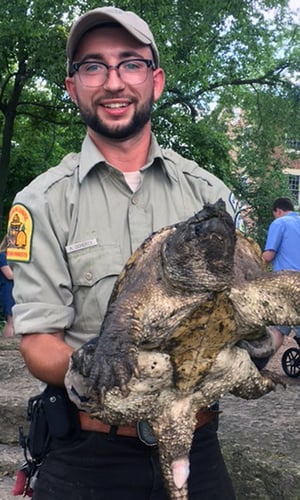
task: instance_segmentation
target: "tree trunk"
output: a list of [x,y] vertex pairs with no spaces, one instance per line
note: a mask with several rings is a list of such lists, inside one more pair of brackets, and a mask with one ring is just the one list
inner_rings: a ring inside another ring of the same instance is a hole
[[0,187],[0,221],[2,221],[3,215],[4,198],[8,179],[10,159],[11,155],[12,140],[15,120],[17,115],[17,109],[22,91],[26,81],[26,63],[25,58],[19,62],[19,67],[15,77],[13,89],[9,101],[1,107],[4,114],[4,123],[2,144],[0,154],[0,180],[1,178]]

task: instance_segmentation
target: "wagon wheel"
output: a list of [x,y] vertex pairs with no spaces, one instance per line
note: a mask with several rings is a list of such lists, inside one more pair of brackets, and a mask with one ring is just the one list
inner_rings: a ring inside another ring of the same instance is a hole
[[296,348],[289,348],[283,353],[281,361],[283,370],[286,374],[287,375],[294,378],[299,376],[300,374],[300,350]]

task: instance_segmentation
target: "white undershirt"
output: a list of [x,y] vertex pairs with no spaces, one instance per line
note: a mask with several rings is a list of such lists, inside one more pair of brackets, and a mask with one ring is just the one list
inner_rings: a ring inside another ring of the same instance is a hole
[[141,174],[139,170],[137,171],[127,172],[123,172],[125,179],[128,185],[134,193],[137,190],[140,185],[141,179]]

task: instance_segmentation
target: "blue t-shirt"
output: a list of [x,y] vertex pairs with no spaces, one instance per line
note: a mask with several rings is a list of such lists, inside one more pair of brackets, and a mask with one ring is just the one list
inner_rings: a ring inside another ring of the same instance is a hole
[[275,219],[269,226],[265,250],[271,250],[276,252],[273,261],[273,271],[288,270],[295,270],[300,271],[300,218],[297,212],[291,212],[286,215]]

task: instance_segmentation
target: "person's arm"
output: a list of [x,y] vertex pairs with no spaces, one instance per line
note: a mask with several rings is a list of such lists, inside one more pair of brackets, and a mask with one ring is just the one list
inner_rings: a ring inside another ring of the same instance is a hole
[[21,340],[20,349],[28,368],[32,375],[44,382],[50,384],[63,386],[65,374],[68,368],[70,356],[74,350],[63,341],[64,336],[62,332],[59,332],[54,334],[40,333],[35,333],[23,335]]
[[[67,212],[64,205],[60,207],[49,199],[48,193],[41,188],[37,187],[39,181],[36,181],[35,188],[27,187],[16,198],[10,214],[9,220],[13,219],[13,214],[25,212],[27,219],[27,233],[26,254],[29,261],[22,261],[22,252],[16,247],[12,246],[8,249],[7,254],[14,277],[14,298],[13,319],[15,335],[21,335],[20,351],[30,372],[37,378],[45,383],[62,386],[72,350],[65,341],[65,333],[73,322],[75,312],[73,303],[72,282],[64,251],[66,241],[63,229],[67,223],[63,216]],[[56,208],[62,215],[58,216]]]
[[272,250],[265,250],[262,254],[263,259],[268,263],[272,262],[275,256],[276,252]]
[[13,272],[9,265],[5,265],[1,267],[1,271],[5,277],[9,280],[13,280]]
[[275,219],[270,225],[268,229],[267,237],[262,256],[266,263],[270,263],[273,261],[276,255],[280,250],[281,245],[284,237],[284,225],[280,219]]

